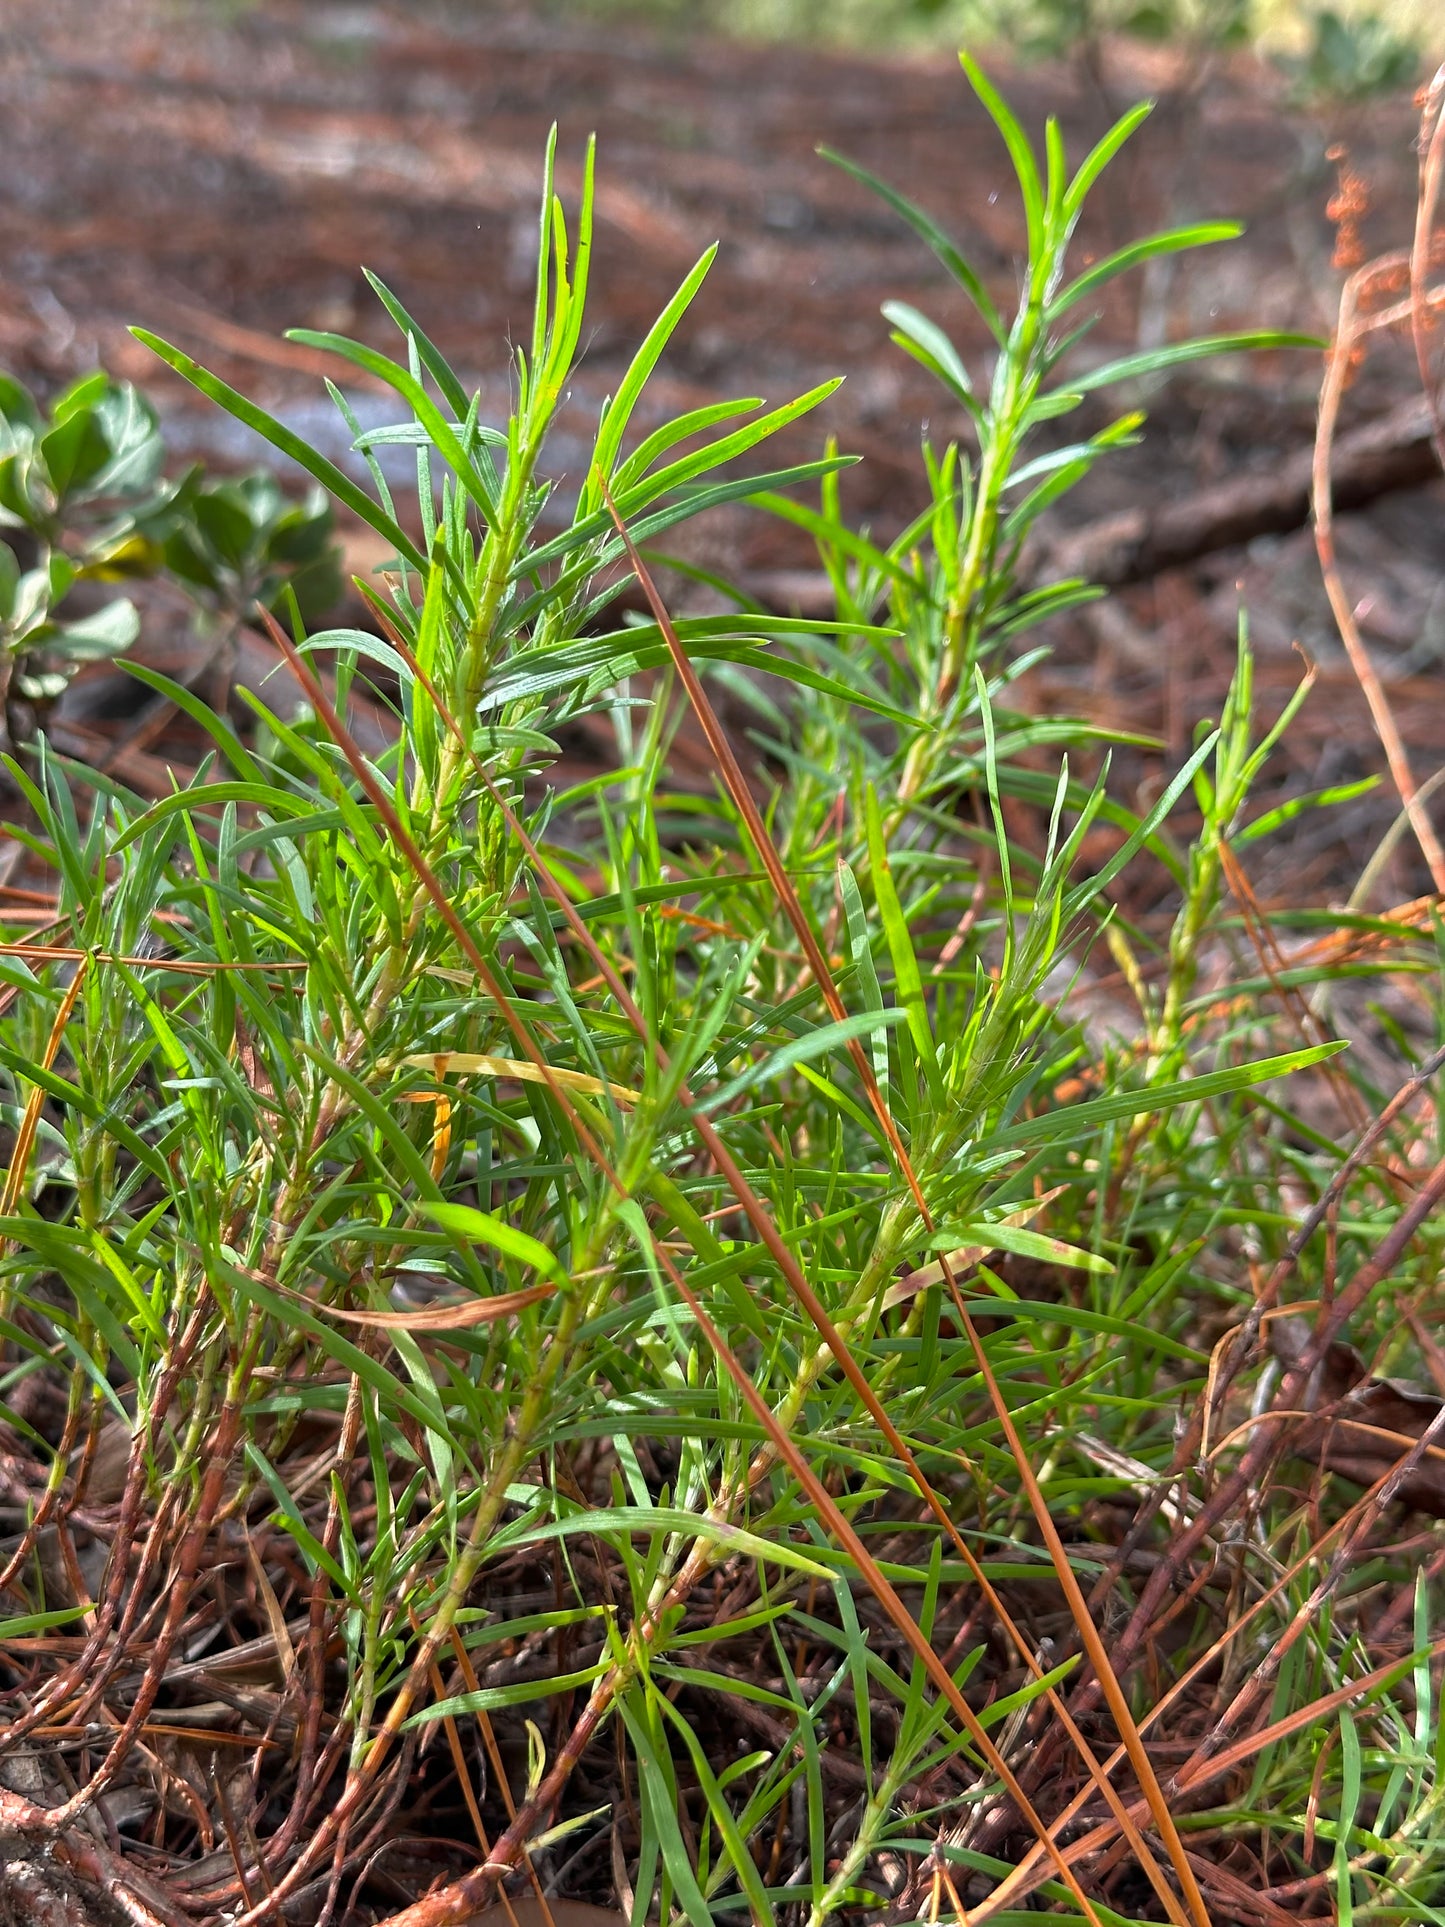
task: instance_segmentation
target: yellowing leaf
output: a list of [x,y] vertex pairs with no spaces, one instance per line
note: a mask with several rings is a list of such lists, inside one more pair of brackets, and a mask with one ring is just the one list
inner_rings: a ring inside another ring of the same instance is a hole
[[407,1067],[431,1068],[439,1078],[449,1074],[475,1074],[509,1078],[541,1084],[555,1083],[561,1087],[596,1096],[607,1094],[620,1103],[635,1104],[641,1101],[641,1093],[585,1073],[551,1066],[545,1071],[530,1061],[481,1053],[453,1052],[410,1055],[402,1060]]

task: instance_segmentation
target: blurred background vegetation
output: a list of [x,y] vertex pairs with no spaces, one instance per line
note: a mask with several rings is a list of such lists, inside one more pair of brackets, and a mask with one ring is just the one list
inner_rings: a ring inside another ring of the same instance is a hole
[[1186,53],[1224,52],[1253,47],[1275,59],[1300,89],[1314,93],[1362,96],[1412,82],[1442,24],[1441,0],[1336,0],[1328,7],[1311,0],[552,0],[556,10],[622,16],[672,25],[680,31],[718,31],[749,38],[775,38],[859,45],[927,46],[963,42],[1001,46],[1024,58],[1056,58],[1112,34],[1159,42]]

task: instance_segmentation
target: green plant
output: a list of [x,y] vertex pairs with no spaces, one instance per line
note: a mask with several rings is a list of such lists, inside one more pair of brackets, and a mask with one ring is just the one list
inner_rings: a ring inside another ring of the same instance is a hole
[[152,527],[169,509],[176,491],[163,478],[164,450],[154,410],[135,386],[96,373],[72,385],[43,413],[26,388],[12,377],[0,377],[0,526],[14,533],[0,544],[0,700],[10,743],[29,735],[28,725],[17,732],[16,703],[43,715],[82,663],[122,652],[134,641],[140,623],[130,599],[109,593],[81,612],[62,608],[82,584],[108,585],[153,572],[162,560]]
[[1371,12],[1343,15],[1329,8],[1316,8],[1307,15],[1308,41],[1302,50],[1278,55],[1278,64],[1290,78],[1295,93],[1300,100],[1318,102],[1362,100],[1411,87],[1420,75],[1421,49],[1416,41],[1396,28],[1382,13]]
[[1259,10],[1255,0],[977,0],[982,30],[1034,58],[1057,58],[1082,48],[1096,52],[1104,36],[1123,35],[1146,41],[1163,42],[1197,56],[1247,46],[1256,33]]
[[154,408],[138,388],[99,371],[74,383],[43,412],[21,382],[0,374],[0,526],[13,532],[0,545],[0,700],[8,744],[27,744],[75,674],[87,662],[125,654],[140,634],[140,617],[133,600],[114,591],[124,581],[164,574],[185,589],[207,620],[213,647],[223,643],[258,604],[271,609],[293,599],[304,620],[315,621],[333,611],[342,589],[331,504],[319,489],[302,504],[292,503],[269,475],[209,481],[197,465],[172,480],[164,473],[165,449]]
[[312,623],[334,612],[343,590],[332,508],[323,490],[313,489],[302,504],[289,499],[271,476],[258,472],[239,479],[205,483],[197,473],[178,490],[163,547],[164,567],[216,616],[248,616],[257,605],[274,611],[294,604],[302,621]]
[[[1039,441],[1096,395],[1203,357],[1241,350],[1315,345],[1308,338],[1271,332],[1202,337],[1079,368],[1079,349],[1098,321],[1090,306],[1111,281],[1148,261],[1232,239],[1242,230],[1231,221],[1193,222],[1133,241],[1070,278],[1066,262],[1088,192],[1150,112],[1146,103],[1120,118],[1069,178],[1060,128],[1050,119],[1042,171],[1020,125],[975,62],[963,55],[967,77],[1000,130],[1018,175],[1028,236],[1028,271],[1016,313],[1006,321],[973,266],[927,213],[842,156],[830,156],[884,199],[932,250],[989,331],[998,349],[987,385],[975,383],[955,345],[936,322],[904,303],[884,304],[895,342],[931,372],[969,419],[977,453],[951,443],[940,454],[924,447],[932,500],[921,519],[882,554],[842,530],[834,497],[815,528],[844,606],[867,613],[883,595],[895,597],[894,619],[908,637],[908,676],[917,683],[918,728],[896,781],[895,827],[915,804],[929,800],[937,784],[956,785],[959,735],[977,704],[976,671],[1015,637],[1095,593],[1085,581],[1068,581],[1020,591],[1017,578],[1023,546],[1038,517],[1080,483],[1103,454],[1137,441],[1145,413],[1134,407],[1082,438],[1039,450]],[[913,580],[922,594],[895,595],[895,587]],[[915,558],[929,556],[931,575]]]
[[[1286,65],[1314,75],[1305,81],[1306,94],[1368,93],[1408,85],[1418,66],[1426,25],[1426,11],[1411,0],[1378,0],[1376,5],[1340,11],[1307,5],[1301,0],[833,0],[736,0],[736,4],[707,11],[706,29],[740,36],[889,45],[903,41],[992,43],[1025,58],[1056,58],[1082,52],[1091,59],[1105,37],[1123,35],[1170,45],[1198,56],[1251,46],[1280,50]],[[650,24],[698,23],[699,13],[675,0],[583,0],[589,12],[634,17]],[[1302,55],[1295,44],[1304,39],[1312,50]]]
[[[1089,591],[1017,581],[1018,546],[1036,514],[1141,422],[1137,410],[1062,450],[1033,439],[1088,392],[1221,347],[1285,346],[1290,336],[1185,343],[1067,380],[1068,324],[1111,273],[1224,228],[1149,238],[1068,284],[1064,258],[1079,203],[1140,118],[1129,115],[1070,178],[1056,128],[1040,167],[1012,113],[970,65],[1018,169],[1031,254],[1012,321],[934,225],[890,194],[987,318],[998,356],[986,391],[931,321],[896,307],[889,318],[965,410],[976,444],[927,451],[928,512],[886,549],[844,521],[835,452],[765,474],[735,468],[823,397],[715,405],[638,432],[637,400],[708,270],[698,261],[600,414],[588,469],[564,513],[546,442],[580,344],[593,229],[591,156],[573,232],[546,176],[534,311],[500,427],[387,288],[400,353],[303,332],[394,389],[400,420],[362,436],[416,447],[419,491],[405,518],[375,465],[371,494],[181,352],[146,336],[171,367],[267,437],[395,547],[371,630],[273,631],[310,701],[300,722],[247,695],[249,736],[184,688],[137,669],[208,732],[216,752],[193,786],[150,803],[50,755],[11,764],[63,939],[4,955],[0,1050],[12,1151],[0,1205],[0,1418],[31,1486],[4,1564],[5,1757],[58,1742],[88,1749],[0,1805],[0,1872],[67,1893],[55,1854],[140,1911],[261,1923],[301,1896],[334,1913],[446,1783],[482,1858],[394,1917],[409,1927],[464,1920],[528,1856],[560,1878],[602,1827],[634,1922],[823,1921],[899,1899],[989,1918],[1206,1920],[1232,1906],[1236,1841],[1345,1897],[1434,1879],[1428,1590],[1412,1656],[1378,1670],[1376,1592],[1410,1569],[1370,1506],[1330,1504],[1322,1529],[1266,1460],[1339,1322],[1399,1334],[1393,1296],[1434,1279],[1433,1176],[1398,1217],[1395,1189],[1300,1115],[1339,1040],[1301,1040],[1242,974],[1247,927],[1222,912],[1222,881],[1257,772],[1246,646],[1228,713],[1139,814],[1078,773],[1100,733],[1013,708],[1014,638]],[[737,612],[672,623],[636,546],[715,503],[751,497],[815,532],[838,596],[831,623]],[[1179,891],[1162,1036],[1098,1037],[1069,993],[1124,920],[1118,892],[1146,864]],[[1328,1265],[1332,1306],[1271,1399],[1257,1350],[1218,1350],[1291,1284],[1313,1303]],[[395,745],[368,759],[346,726],[351,690],[375,663],[401,690]],[[585,714],[615,737],[615,768],[553,793],[557,731]],[[688,705],[715,751],[713,788],[678,787],[668,749]],[[199,1719],[207,1693],[208,1796],[150,1765]],[[753,706],[762,762],[744,771],[712,710],[713,687]],[[1221,932],[1239,996],[1194,987],[1205,927]],[[1268,1814],[1234,1804],[1240,1766],[1261,1762]],[[1169,826],[1198,786],[1205,826],[1186,850]],[[1246,1369],[1267,1425],[1218,1403]],[[611,613],[629,570],[651,600],[646,618]],[[87,1584],[73,1541],[104,1533],[106,1567]],[[1367,1791],[1396,1825],[1385,1849],[1362,1833]],[[1305,1228],[1280,1205],[1285,1181],[1311,1201]],[[102,1793],[114,1839],[81,1829]],[[1429,969],[1429,938],[1384,968]],[[255,1765],[225,1773],[217,1732]],[[495,1777],[474,1786],[475,1729]]]

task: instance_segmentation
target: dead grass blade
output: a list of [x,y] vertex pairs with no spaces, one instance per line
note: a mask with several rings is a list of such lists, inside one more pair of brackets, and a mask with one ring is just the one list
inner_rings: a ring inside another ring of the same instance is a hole
[[415,1312],[362,1311],[335,1306],[311,1307],[329,1317],[362,1326],[413,1333],[440,1333],[470,1329],[510,1317],[532,1304],[555,1295],[556,1284],[547,1283],[514,1292],[457,1304],[431,1307]]
[[[1355,270],[1343,285],[1333,347],[1328,355],[1320,399],[1312,478],[1312,500],[1316,548],[1332,612],[1385,753],[1390,773],[1437,891],[1445,891],[1445,852],[1419,796],[1405,744],[1372,657],[1365,644],[1340,569],[1334,534],[1331,458],[1342,396],[1370,335],[1409,321],[1431,410],[1437,447],[1445,458],[1435,385],[1429,366],[1428,333],[1440,296],[1426,287],[1445,150],[1440,116],[1445,84],[1438,74],[1427,98],[1421,174],[1414,242],[1410,251],[1385,254]],[[1409,299],[1371,311],[1369,304],[1395,292],[1405,282],[1410,286]]]
[[[438,1078],[451,1074],[468,1074],[515,1079],[524,1082],[547,1083],[548,1079],[529,1061],[482,1053],[464,1052],[443,1052],[411,1055],[401,1060],[406,1066],[432,1069]],[[550,1078],[564,1087],[595,1096],[606,1095],[621,1103],[633,1105],[641,1101],[641,1094],[619,1084],[585,1073],[559,1067],[549,1067]]]
[[136,970],[162,969],[178,974],[209,976],[227,972],[270,972],[303,971],[309,967],[305,959],[266,961],[222,960],[205,961],[168,958],[162,954],[120,955],[103,951],[91,951],[76,947],[35,942],[22,943],[0,942],[0,954],[43,963],[72,961],[81,964],[117,964]]
[[[11,1217],[18,1206],[47,1093],[42,1085],[34,1084],[28,1096],[15,1143],[3,1190],[0,1194],[0,1216]],[[82,952],[80,961],[64,994],[49,1033],[42,1061],[45,1071],[53,1069],[66,1028],[85,979],[89,959]]]

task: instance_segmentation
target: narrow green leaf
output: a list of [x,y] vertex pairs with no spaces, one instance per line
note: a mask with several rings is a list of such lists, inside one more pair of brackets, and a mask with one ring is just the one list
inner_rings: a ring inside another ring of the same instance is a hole
[[1294,349],[1325,350],[1328,345],[1322,338],[1302,334],[1271,330],[1202,337],[1125,357],[1070,379],[1070,390],[1081,393],[1091,392],[1114,383],[1144,376],[1166,368],[1227,353]]
[[493,1688],[485,1688],[436,1701],[410,1717],[404,1725],[409,1730],[443,1719],[460,1717],[526,1704],[591,1685],[606,1670],[607,1661],[599,1661],[586,1668]]
[[470,405],[466,393],[447,360],[429,337],[417,324],[393,293],[373,272],[363,266],[361,272],[402,333],[415,343],[418,355],[459,420],[465,421]]
[[1034,151],[1011,108],[974,59],[964,49],[958,57],[971,85],[1001,134],[1010,155],[1023,198],[1027,227],[1030,261],[1037,265],[1044,261],[1046,254],[1044,192]]
[[333,495],[396,548],[397,552],[421,572],[425,570],[425,557],[395,521],[335,465],[280,422],[199,365],[194,359],[144,328],[134,327],[129,331],[188,382],[307,471]]
[[1154,102],[1143,101],[1127,111],[1100,139],[1081,164],[1064,196],[1063,211],[1066,219],[1071,223],[1076,219],[1089,192],[1099,177],[1133,134],[1153,110]]
[[1046,318],[1051,323],[1093,291],[1118,275],[1147,260],[1161,255],[1189,250],[1237,238],[1244,232],[1243,224],[1235,221],[1215,221],[1183,226],[1143,238],[1120,249],[1092,266],[1061,291],[1046,309]]
[[22,1638],[56,1629],[74,1623],[93,1609],[88,1605],[74,1606],[41,1611],[0,1619],[0,1641]]
[[935,1105],[943,1102],[944,1086],[938,1062],[938,1047],[932,1029],[916,954],[891,870],[877,794],[871,784],[865,789],[865,824],[874,894],[893,966],[895,993],[906,1015],[917,1058]]
[[1099,1275],[1111,1275],[1115,1268],[1107,1259],[1039,1232],[1022,1227],[984,1221],[976,1221],[948,1227],[931,1234],[927,1242],[933,1248],[951,1248],[957,1246],[981,1246],[985,1249],[996,1248],[1045,1262],[1083,1270]]
[[882,314],[894,325],[892,339],[929,369],[975,418],[981,417],[981,409],[973,393],[971,380],[955,346],[942,328],[909,304],[890,300],[882,305]]
[[[616,394],[605,409],[593,452],[593,469],[610,478],[620,449],[622,438],[644,386],[671,337],[701,287],[718,251],[716,242],[700,257],[649,331],[631,363]],[[595,486],[589,476],[588,491]]]
[[1156,1115],[1179,1106],[1235,1093],[1325,1061],[1349,1047],[1346,1041],[1339,1040],[1184,1080],[1118,1091],[1008,1126],[990,1139],[990,1150],[1020,1149],[1028,1145],[1056,1140],[1063,1129],[1074,1142],[1103,1123],[1144,1115]]
[[560,1278],[563,1274],[556,1256],[538,1241],[490,1214],[469,1206],[456,1203],[421,1200],[418,1207],[424,1214],[461,1239],[487,1245],[531,1267],[547,1277]]
[[719,1548],[787,1569],[822,1578],[830,1577],[829,1570],[786,1539],[768,1539],[727,1522],[675,1507],[618,1506],[605,1510],[587,1510],[542,1523],[503,1529],[494,1542],[498,1548],[515,1543],[529,1545],[581,1535],[605,1538],[618,1535],[667,1533],[715,1544]]
[[426,428],[432,445],[445,459],[480,510],[489,528],[497,521],[498,509],[487,483],[450,423],[414,374],[375,350],[337,334],[304,328],[288,330],[285,338],[342,357],[378,377],[396,390],[411,406],[419,422]]
[[770,1082],[792,1067],[839,1048],[854,1038],[865,1036],[906,1020],[907,1012],[901,1008],[893,1010],[863,1011],[824,1025],[791,1040],[708,1096],[698,1108],[706,1112],[724,1109],[746,1091]]
[[838,166],[885,201],[922,239],[963,289],[1000,346],[1006,341],[1007,331],[997,308],[988,294],[981,279],[949,236],[920,208],[867,170],[826,146],[817,149],[821,157]]

